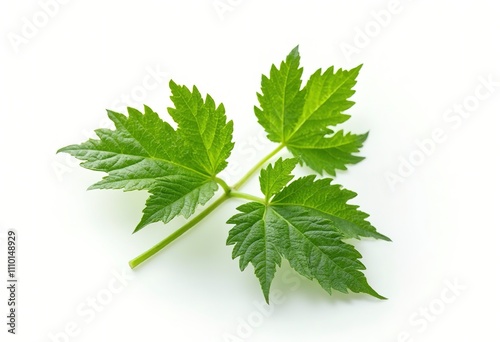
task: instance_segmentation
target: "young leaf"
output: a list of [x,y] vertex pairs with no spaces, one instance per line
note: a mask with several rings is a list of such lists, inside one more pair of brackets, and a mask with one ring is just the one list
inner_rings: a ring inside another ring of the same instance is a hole
[[57,152],[66,152],[85,162],[80,165],[89,169],[109,173],[101,181],[93,185],[89,189],[103,189],[148,190],[151,194],[146,203],[143,216],[135,231],[139,230],[151,223],[161,221],[166,223],[179,214],[187,218],[193,214],[197,206],[205,204],[214,194],[218,187],[214,176],[227,165],[226,159],[232,150],[232,122],[227,122],[222,105],[216,108],[214,102],[209,95],[204,102],[196,87],[192,92],[171,82],[175,109],[170,107],[169,111],[179,127],[176,131],[167,123],[160,119],[157,113],[146,107],[144,114],[132,108],[128,108],[128,116],[108,110],[108,115],[115,125],[116,130],[104,129],[95,130],[99,139],[91,139],[79,145],[72,145],[62,148]]
[[316,279],[325,290],[330,293],[332,288],[344,293],[348,290],[366,293],[379,298],[383,298],[369,286],[364,275],[359,271],[365,269],[359,260],[361,256],[354,247],[342,241],[342,239],[367,236],[389,240],[380,234],[365,219],[369,216],[358,210],[356,206],[345,203],[356,196],[353,192],[341,189],[339,185],[331,185],[331,179],[322,179],[315,181],[315,176],[300,178],[287,185],[293,176],[289,175],[297,161],[292,159],[283,160],[279,159],[274,166],[269,166],[261,171],[260,183],[266,198],[266,203],[251,202],[236,208],[241,212],[233,217],[227,223],[236,225],[230,230],[227,245],[234,245],[233,258],[240,257],[240,269],[244,269],[251,263],[260,282],[265,298],[268,302],[271,282],[276,270],[276,266],[280,266],[282,257],[286,258],[297,272],[310,279]]
[[337,170],[345,170],[347,164],[355,164],[364,158],[352,154],[358,152],[366,138],[367,134],[358,135],[350,133],[346,134],[341,130],[335,132],[330,128],[346,121],[350,116],[343,113],[355,103],[348,99],[355,93],[353,89],[361,66],[348,70],[339,69],[335,73],[332,66],[323,73],[320,68],[310,78],[305,87],[301,89],[301,80],[300,55],[296,47],[281,64],[279,69],[273,65],[269,77],[262,76],[261,94],[257,94],[261,109],[255,106],[255,113],[259,122],[265,129],[271,141],[284,144],[294,156],[320,174],[324,172],[335,176]]
[[287,185],[293,178],[291,174],[297,163],[297,159],[287,159],[283,161],[281,158],[273,165],[270,163],[266,169],[262,169],[260,175],[260,180],[261,190],[268,200],[274,195],[281,191],[281,189]]

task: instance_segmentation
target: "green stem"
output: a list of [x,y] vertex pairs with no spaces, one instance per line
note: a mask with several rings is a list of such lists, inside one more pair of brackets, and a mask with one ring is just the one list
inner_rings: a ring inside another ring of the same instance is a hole
[[259,202],[265,204],[265,199],[255,196],[245,193],[236,191],[232,191],[230,194],[230,197],[248,199],[246,200]]
[[202,220],[218,207],[222,203],[230,197],[226,193],[199,214],[197,216],[160,242],[147,251],[137,257],[133,259],[128,263],[133,270],[135,268],[154,255],[189,230]]
[[286,146],[282,143],[274,150],[266,156],[239,180],[232,188],[223,180],[217,177],[213,178],[224,190],[224,194],[204,210],[180,228],[154,246],[129,262],[130,267],[134,269],[160,251],[165,247],[181,236],[201,221],[230,197],[241,198],[262,203],[266,203],[264,199],[248,194],[235,191],[238,189],[258,170],[269,160]]
[[225,194],[229,195],[230,194],[232,190],[230,186],[222,179],[218,177],[216,177],[215,180],[224,190]]
[[285,146],[282,142],[278,147],[266,156],[250,170],[236,183],[233,187],[234,190],[238,190],[243,184],[247,182],[250,177],[264,165],[267,161],[273,157],[285,147]]

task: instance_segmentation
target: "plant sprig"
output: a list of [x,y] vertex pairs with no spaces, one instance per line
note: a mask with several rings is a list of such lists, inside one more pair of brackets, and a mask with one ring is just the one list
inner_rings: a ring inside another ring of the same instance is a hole
[[[368,134],[355,134],[335,128],[351,117],[345,113],[354,103],[350,99],[361,66],[348,70],[320,69],[314,72],[303,87],[299,52],[297,46],[278,67],[273,64],[269,76],[262,75],[261,92],[257,94],[259,105],[255,110],[258,121],[267,132],[267,137],[278,146],[253,167],[241,180],[230,186],[217,175],[227,167],[227,160],[233,148],[233,121],[228,121],[223,104],[217,105],[209,94],[204,98],[195,86],[192,90],[170,81],[173,106],[167,110],[177,125],[176,130],[145,105],[143,112],[128,107],[128,115],[107,111],[116,129],[96,129],[97,139],[91,139],[79,145],[70,145],[59,150],[82,160],[81,166],[92,170],[107,172],[106,176],[89,189],[147,190],[150,194],[135,232],[154,222],[168,222],[180,214],[190,220],[176,231],[144,253],[129,262],[132,269],[143,263],[200,222],[229,198],[239,198],[248,202],[237,208],[238,212],[227,221],[232,226],[226,243],[233,246],[233,258],[239,258],[241,271],[252,263],[267,302],[272,281],[283,258],[287,259],[294,270],[308,279],[314,279],[330,294],[332,289],[345,293],[349,291],[366,293],[378,298],[384,298],[371,288],[362,272],[364,266],[359,260],[362,256],[346,239],[369,237],[390,241],[387,237],[381,234],[367,221],[368,215],[348,202],[357,194],[333,183],[332,178],[318,178],[312,175],[295,179],[292,172],[298,165],[307,166],[320,174],[326,173],[334,177],[337,170],[347,170],[347,165],[357,163],[364,158],[357,155]],[[239,191],[242,185],[260,170],[261,197]],[[268,162],[285,148],[294,156],[286,159],[280,158],[272,164]],[[206,205],[205,209],[194,216],[196,207]],[[221,188],[222,192],[217,199],[209,203]]]

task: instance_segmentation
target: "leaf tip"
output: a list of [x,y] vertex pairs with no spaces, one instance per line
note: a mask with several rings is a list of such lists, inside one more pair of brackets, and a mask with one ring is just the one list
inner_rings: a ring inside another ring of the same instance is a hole
[[67,149],[72,145],[69,145],[58,149],[56,152],[56,154],[63,153],[67,153]]
[[177,88],[178,88],[178,86],[172,78],[169,82],[169,85],[170,89]]
[[92,190],[101,189],[98,187],[98,183],[94,183],[96,184],[91,185],[86,189],[87,191]]
[[138,225],[137,225],[132,233],[133,234],[137,233],[139,231],[147,225],[147,223],[145,223],[141,220]]
[[362,142],[365,142],[368,137],[369,137],[370,133],[370,131],[368,131],[360,135],[360,138]]
[[391,239],[388,237],[382,234],[378,233],[379,237],[379,239],[385,241],[389,242],[393,242],[392,239]]
[[353,73],[355,76],[356,77],[358,76],[359,72],[363,66],[363,64],[360,64],[354,68],[350,70],[349,69],[349,73]]
[[269,305],[270,303],[269,297],[269,293],[265,294],[267,293],[264,293],[264,297],[267,304]]
[[377,299],[384,300],[388,300],[388,298],[381,295],[375,292],[377,294],[373,296],[377,298]]
[[147,114],[153,113],[153,110],[147,105],[145,104],[143,105],[144,109],[144,113]]
[[108,118],[110,118],[112,121],[114,117],[116,117],[119,113],[109,109],[106,109],[106,111]]
[[290,57],[296,57],[300,56],[299,49],[299,45],[296,45],[291,51],[289,54]]
[[382,300],[386,300],[389,299],[381,295],[373,289],[370,285],[366,284],[369,287],[365,290],[367,291],[361,291],[372,296],[378,299]]

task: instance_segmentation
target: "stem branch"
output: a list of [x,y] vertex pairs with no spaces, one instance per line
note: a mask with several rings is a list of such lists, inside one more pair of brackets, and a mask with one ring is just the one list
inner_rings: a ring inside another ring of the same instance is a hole
[[242,198],[250,201],[254,201],[265,204],[265,199],[255,196],[245,193],[236,191],[232,191],[230,195],[230,197],[238,198]]
[[278,147],[266,156],[259,162],[241,178],[238,182],[234,184],[233,189],[237,190],[248,181],[249,178],[258,170],[270,159],[275,156],[278,152],[282,150],[285,146],[282,142]]
[[218,207],[222,203],[230,197],[226,193],[208,207],[195,217],[173,233],[164,239],[147,251],[143,253],[129,262],[130,267],[133,269],[135,268],[154,255],[189,230],[202,220]]
[[134,269],[157,253],[196,225],[230,197],[241,198],[262,203],[266,203],[264,199],[248,194],[236,191],[238,189],[247,182],[250,177],[257,171],[270,159],[286,146],[282,143],[275,149],[260,161],[250,170],[231,188],[225,181],[220,178],[216,177],[213,179],[224,189],[224,194],[204,210],[173,233],[145,252],[133,259],[129,263],[130,267]]

